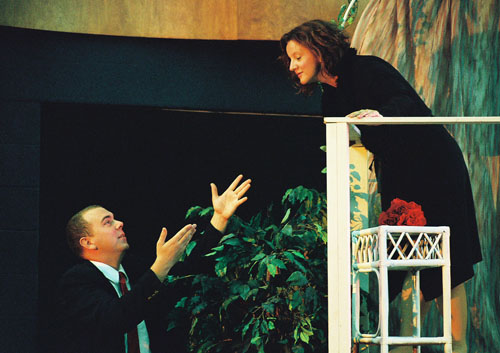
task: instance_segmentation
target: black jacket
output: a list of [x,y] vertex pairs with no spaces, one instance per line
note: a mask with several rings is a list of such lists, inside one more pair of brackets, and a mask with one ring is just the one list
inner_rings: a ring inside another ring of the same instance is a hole
[[[388,125],[374,126],[358,125],[363,145],[374,154],[383,210],[387,209],[394,198],[399,198],[420,203],[427,219],[427,225],[438,226],[449,225],[451,229],[451,258],[452,266],[464,265],[469,266],[481,260],[481,254],[474,206],[468,172],[460,149],[454,139],[442,125]],[[351,49],[344,57],[337,67],[339,76],[337,88],[325,85],[322,100],[323,115],[339,117],[361,109],[373,109],[388,117],[432,116],[431,111],[411,86],[395,68],[378,57],[356,55],[355,49]]]
[[[146,267],[141,270],[136,261],[125,256],[123,264],[131,283],[131,290],[119,299],[113,286],[103,274],[90,262],[86,261],[71,268],[62,276],[58,288],[56,323],[60,342],[58,351],[68,353],[125,353],[124,334],[143,320],[146,322],[152,352],[168,352],[168,342],[166,342],[166,325],[165,316],[174,303],[167,287],[162,284],[151,270]],[[209,225],[203,236],[196,234],[197,244],[185,263],[179,263],[173,267],[182,272],[179,268],[185,266],[189,272],[199,273],[213,270],[212,258],[202,257],[211,247],[215,246],[222,235]]]

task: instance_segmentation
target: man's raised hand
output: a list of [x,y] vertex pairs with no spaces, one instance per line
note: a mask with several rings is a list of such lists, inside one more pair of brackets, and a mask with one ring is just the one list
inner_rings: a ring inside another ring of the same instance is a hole
[[211,182],[212,202],[214,210],[214,214],[211,220],[211,224],[222,233],[225,229],[229,219],[240,205],[247,201],[247,197],[244,196],[251,186],[251,181],[249,178],[240,184],[240,183],[244,175],[239,175],[223,193],[219,195],[215,184]]
[[156,274],[160,281],[163,281],[172,267],[176,264],[184,252],[192,237],[196,231],[196,224],[189,224],[185,226],[174,236],[170,240],[166,241],[167,229],[163,227],[157,243],[156,248],[157,257],[154,263],[151,267],[151,270]]

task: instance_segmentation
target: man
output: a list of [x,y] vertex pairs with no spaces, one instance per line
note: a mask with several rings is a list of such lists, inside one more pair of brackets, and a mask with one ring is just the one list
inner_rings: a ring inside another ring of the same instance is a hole
[[[62,342],[61,351],[68,352],[106,353],[163,352],[169,351],[164,342],[165,330],[164,316],[167,305],[165,301],[167,289],[162,283],[172,268],[182,255],[197,229],[196,224],[188,224],[166,242],[167,230],[163,228],[159,237],[156,248],[156,259],[149,269],[130,285],[125,267],[129,270],[129,264],[121,264],[126,251],[129,247],[122,222],[114,218],[114,214],[100,206],[93,205],[81,210],[70,219],[67,226],[68,244],[75,253],[86,261],[73,267],[63,275],[58,290],[58,306],[57,321],[62,330],[58,338]],[[225,229],[229,219],[240,205],[248,199],[244,196],[250,187],[250,178],[240,184],[243,176],[239,175],[223,194],[219,195],[215,185],[211,183],[212,199],[214,214],[203,236],[198,237],[196,246],[188,261],[196,261],[193,256],[199,258],[217,243]]]

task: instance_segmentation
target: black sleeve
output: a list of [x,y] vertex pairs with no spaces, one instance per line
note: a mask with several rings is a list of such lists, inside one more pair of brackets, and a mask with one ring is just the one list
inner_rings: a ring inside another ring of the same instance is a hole
[[[360,65],[359,72],[360,83],[354,91],[354,101],[365,109],[374,109],[380,112],[383,116],[392,117],[431,116],[431,111],[403,76],[394,68],[384,61],[374,60],[364,65]],[[398,156],[403,154],[408,156],[417,151],[429,133],[434,127],[427,125],[385,125],[377,126],[357,125],[360,129],[362,142],[366,147],[381,158],[385,156]]]
[[356,73],[353,78],[357,81],[349,83],[356,86],[353,91],[355,103],[361,103],[368,109],[377,109],[383,116],[394,117],[419,116],[432,116],[431,110],[425,104],[421,98],[399,71],[383,60],[373,57],[369,57],[362,61],[359,61],[353,69]]
[[125,333],[146,318],[156,295],[162,291],[164,287],[152,271],[148,270],[139,278],[128,293],[119,298],[114,288],[104,276],[90,262],[74,267],[62,276],[58,289],[58,306],[57,320],[60,327],[66,327],[68,333],[78,340],[91,339],[95,342],[108,342],[110,337],[117,337]]

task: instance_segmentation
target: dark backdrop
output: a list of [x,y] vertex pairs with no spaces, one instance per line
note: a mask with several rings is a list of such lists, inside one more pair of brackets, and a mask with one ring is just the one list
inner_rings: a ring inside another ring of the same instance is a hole
[[[248,200],[236,213],[246,220],[272,203],[279,203],[286,189],[302,185],[324,191],[326,178],[321,172],[326,163],[325,154],[319,147],[325,144],[325,133],[322,119],[314,118],[214,113],[202,113],[134,107],[66,104],[44,104],[42,111],[41,139],[39,275],[40,287],[40,319],[49,315],[54,295],[53,285],[65,269],[77,261],[67,248],[65,241],[64,226],[69,217],[80,209],[91,204],[99,204],[114,212],[116,217],[124,222],[132,253],[153,263],[155,253],[155,244],[162,226],[166,226],[171,236],[186,223],[184,217],[188,208],[195,205],[207,206],[211,204],[210,182],[215,182],[221,193],[240,172],[253,180]],[[42,332],[49,323],[41,321]],[[41,346],[46,345],[42,335]]]
[[[239,213],[243,216],[249,216],[289,186],[312,183],[313,178],[323,178],[318,169],[309,166],[308,147],[323,158],[317,139],[307,138],[306,120],[269,116],[250,117],[246,115],[202,114],[196,124],[192,123],[193,114],[160,113],[160,108],[307,115],[320,115],[320,98],[317,94],[307,99],[296,94],[287,77],[286,70],[276,59],[281,51],[276,41],[208,41],[118,37],[40,31],[0,26],[0,304],[0,340],[2,353],[44,351],[39,342],[51,292],[47,289],[74,260],[67,252],[63,237],[63,228],[67,218],[79,208],[90,203],[98,202],[111,209],[123,220],[134,250],[152,258],[153,252],[151,246],[161,226],[167,225],[172,233],[182,225],[184,212],[193,204],[210,205],[209,181],[216,182],[222,189],[240,171],[255,179],[250,201]],[[218,149],[222,152],[235,151],[226,161],[209,152],[208,143],[219,144],[210,137],[230,126],[237,145],[228,143]],[[155,210],[144,218],[139,217],[143,208]],[[324,126],[319,118],[312,123],[321,132]],[[308,174],[301,181],[296,172]],[[219,166],[208,169],[204,163]]]

